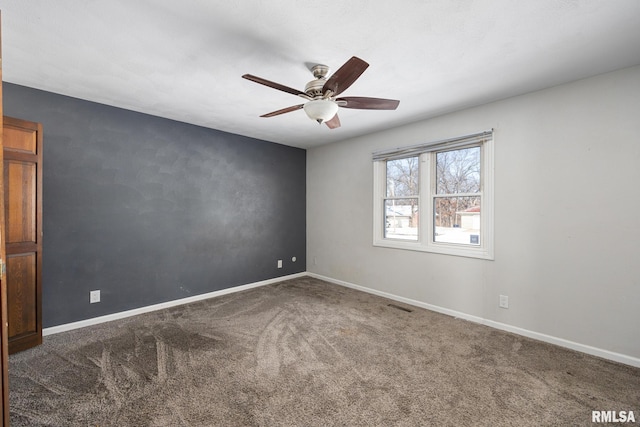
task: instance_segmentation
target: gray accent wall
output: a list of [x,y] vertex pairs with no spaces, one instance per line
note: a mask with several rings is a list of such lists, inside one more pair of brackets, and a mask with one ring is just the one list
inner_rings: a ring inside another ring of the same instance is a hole
[[[306,150],[249,138],[11,84],[4,83],[4,115],[42,123],[44,131],[43,210],[43,327],[49,327],[306,271]],[[89,304],[90,290],[101,290],[101,303]],[[283,259],[283,269],[277,269],[277,259]]]

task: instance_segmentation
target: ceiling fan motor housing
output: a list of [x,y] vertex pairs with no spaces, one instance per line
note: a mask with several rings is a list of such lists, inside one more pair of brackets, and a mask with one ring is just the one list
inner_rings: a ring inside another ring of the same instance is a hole
[[326,78],[319,78],[308,82],[305,86],[305,93],[312,98],[322,98],[323,94],[322,88],[326,82]]
[[315,78],[316,79],[307,83],[305,87],[305,93],[312,98],[322,98],[324,95],[323,91],[323,87],[326,82],[326,77],[329,71],[328,65],[318,64],[313,66],[311,70]]

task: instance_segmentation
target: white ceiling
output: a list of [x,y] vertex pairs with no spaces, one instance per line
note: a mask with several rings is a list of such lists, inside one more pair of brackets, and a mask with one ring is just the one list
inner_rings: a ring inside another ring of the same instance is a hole
[[[640,64],[640,0],[348,0],[303,1],[299,0],[84,0],[2,0],[3,77],[5,81],[256,138],[304,148],[340,140],[633,65]],[[334,71],[355,54],[371,65],[343,95],[400,99],[400,106],[394,111],[339,110],[342,127],[333,131],[308,119],[301,110],[268,119],[259,115],[303,102],[300,98],[240,78],[246,72],[301,90],[312,77],[308,65],[322,62]]]

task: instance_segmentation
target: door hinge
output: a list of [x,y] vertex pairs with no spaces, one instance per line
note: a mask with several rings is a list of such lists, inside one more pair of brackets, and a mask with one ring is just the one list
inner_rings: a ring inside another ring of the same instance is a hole
[[4,276],[6,272],[6,267],[4,262],[1,258],[0,261],[0,276]]

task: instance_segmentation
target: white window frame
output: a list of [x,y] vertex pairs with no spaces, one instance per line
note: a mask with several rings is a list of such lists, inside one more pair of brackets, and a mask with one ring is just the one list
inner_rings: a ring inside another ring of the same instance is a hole
[[[386,196],[386,161],[391,159],[376,160],[376,155],[380,157],[379,153],[374,153],[373,172],[374,176],[373,237],[373,245],[381,247],[428,252],[449,255],[494,260],[494,131],[481,133],[490,136],[478,141],[473,138],[479,134],[389,151],[389,153],[399,152],[395,158],[402,158],[404,152],[411,153],[403,157],[412,157],[419,156],[419,193],[418,200],[419,212],[418,241],[385,238],[384,223],[385,219],[384,200]],[[479,245],[470,245],[440,242],[434,241],[434,200],[436,196],[435,169],[436,152],[481,146],[481,185],[480,192],[473,195],[479,195],[481,199],[481,236]],[[469,143],[464,142],[471,139]]]

